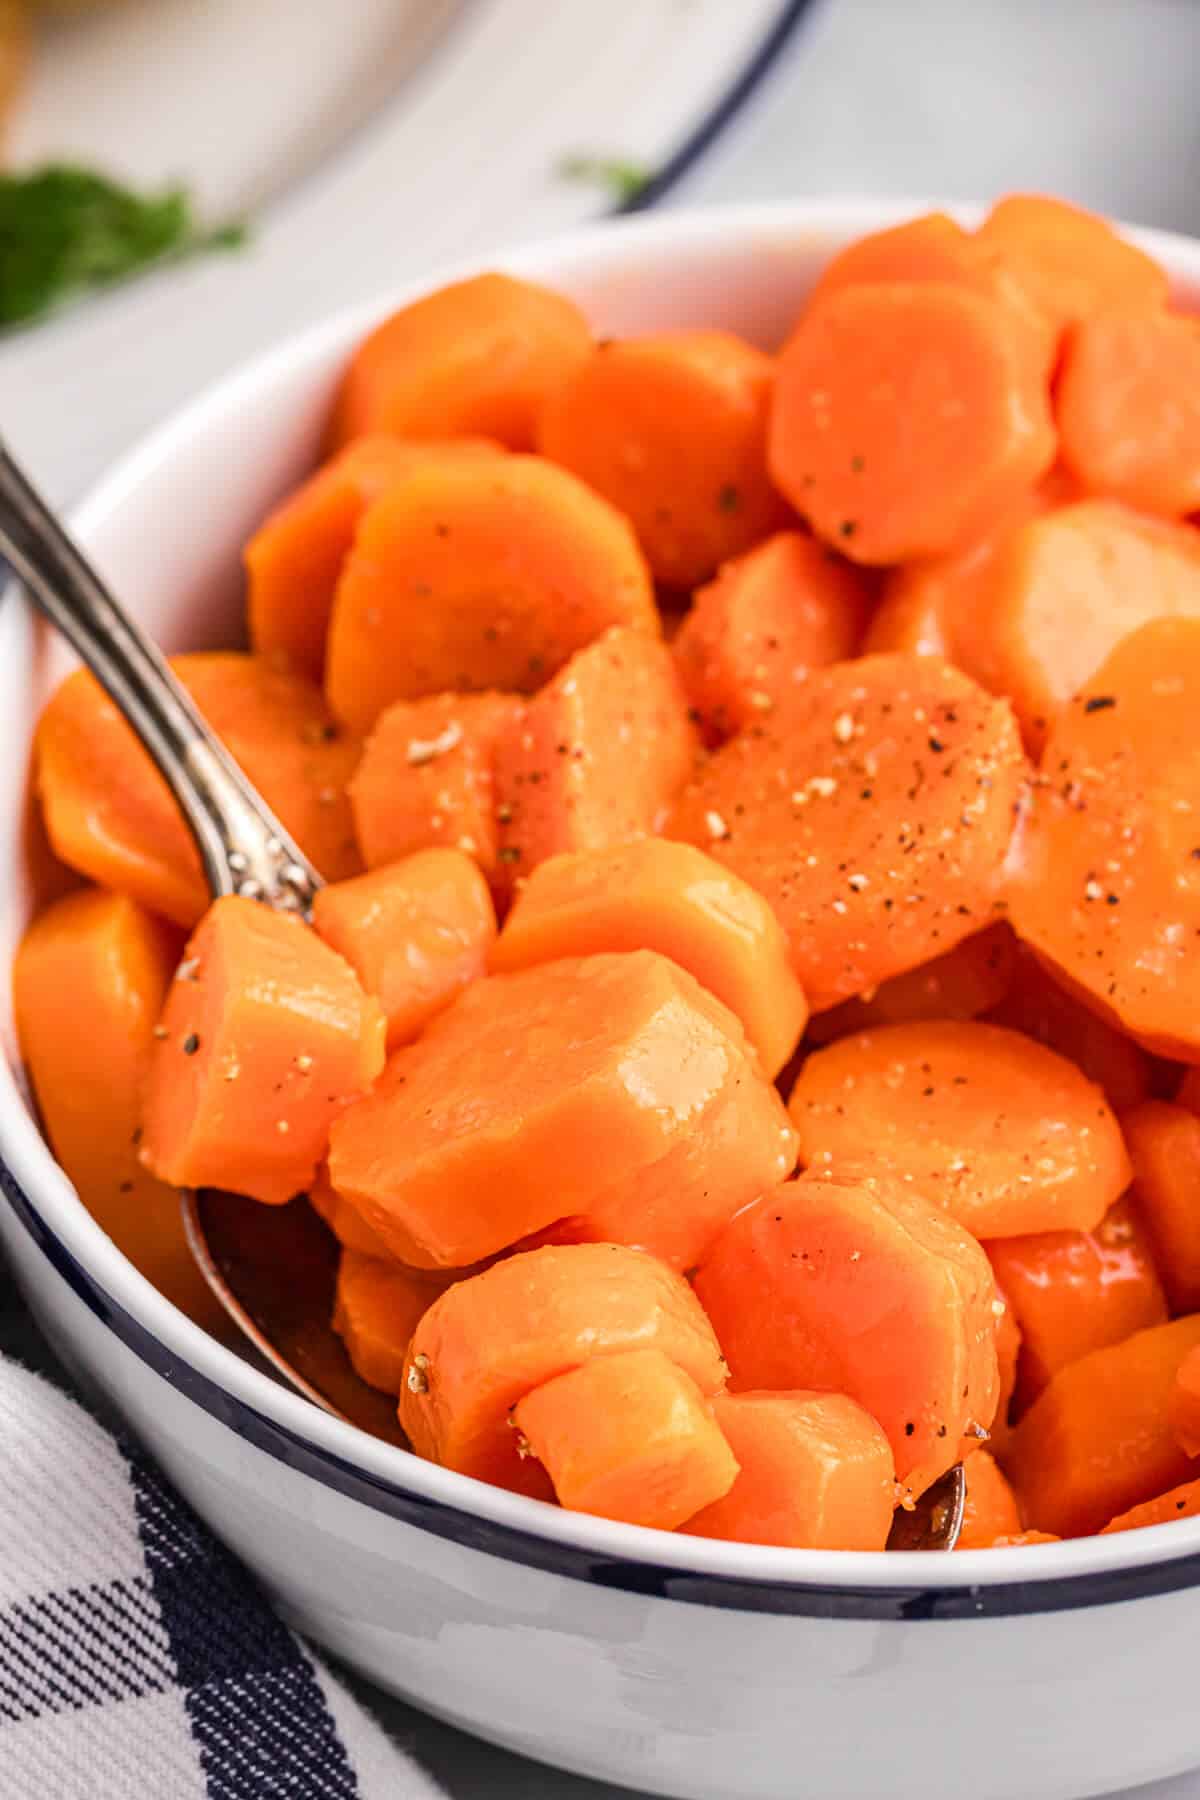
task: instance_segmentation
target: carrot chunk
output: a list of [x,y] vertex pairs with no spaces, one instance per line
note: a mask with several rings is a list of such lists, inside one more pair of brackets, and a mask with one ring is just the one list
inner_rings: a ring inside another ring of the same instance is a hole
[[918,1492],[958,1460],[965,1433],[987,1430],[995,1411],[998,1389],[993,1280],[986,1257],[967,1232],[912,1190],[888,1183],[859,1184],[806,1177],[775,1190],[731,1220],[704,1261],[694,1283],[728,1358],[734,1390],[807,1388],[849,1394],[878,1421],[892,1446],[898,1480]]
[[383,1066],[385,1022],[376,999],[363,993],[350,966],[298,920],[241,897],[216,900],[187,944],[184,960],[167,994],[148,1072],[144,1112],[143,1161],[161,1179],[179,1186],[215,1186],[277,1205],[310,1187],[328,1146],[330,1123],[343,1108],[368,1089]]
[[407,1377],[400,1395],[400,1420],[417,1454],[447,1467],[521,1491],[543,1493],[547,1484],[539,1463],[519,1455],[518,1436],[509,1423],[512,1408],[536,1388],[592,1360],[631,1350],[655,1349],[692,1377],[702,1394],[711,1397],[724,1386],[725,1371],[716,1337],[688,1283],[656,1259],[630,1248],[600,1244],[549,1247],[503,1260],[486,1271],[449,1288],[423,1316],[413,1336]]
[[1200,1314],[1138,1332],[1116,1345],[1092,1352],[1061,1369],[1016,1427],[1005,1462],[1026,1519],[1065,1538],[1095,1532],[1120,1513],[1200,1474],[1200,1467],[1178,1446],[1171,1429],[1171,1403],[1176,1373],[1185,1355],[1200,1343]]
[[1128,1113],[1122,1121],[1133,1169],[1136,1196],[1173,1313],[1200,1312],[1200,1208],[1197,1203],[1200,1192],[1200,1118],[1184,1107],[1150,1099]]
[[886,1436],[870,1415],[849,1397],[833,1393],[760,1391],[716,1396],[712,1404],[716,1419],[741,1469],[728,1493],[688,1520],[688,1535],[807,1549],[883,1550],[891,1526],[895,1502],[894,1460]]
[[330,1181],[327,1168],[322,1164],[307,1191],[310,1205],[345,1249],[359,1252],[369,1259],[387,1261],[390,1254],[383,1242],[352,1205],[339,1194]]
[[1159,1525],[1186,1518],[1200,1516],[1200,1480],[1192,1480],[1120,1514],[1103,1527],[1103,1535]]
[[574,472],[630,518],[655,577],[669,588],[689,589],[708,579],[721,563],[749,548],[783,521],[786,509],[768,480],[766,465],[767,414],[774,374],[774,360],[732,334],[713,330],[680,331],[601,344],[548,402],[538,433],[542,454]]
[[635,1349],[589,1361],[535,1388],[516,1404],[513,1415],[521,1453],[534,1455],[548,1471],[560,1504],[571,1510],[643,1526],[672,1530],[726,1493],[738,1475],[737,1461],[697,1383],[657,1348]]
[[501,689],[532,693],[575,652],[611,625],[626,624],[657,638],[660,629],[648,570],[626,519],[567,471],[535,456],[426,464],[366,509],[338,583],[329,630],[325,688],[335,714],[364,733],[392,702],[448,691]]
[[1121,1132],[1100,1091],[1066,1060],[1013,1032],[977,1022],[923,1021],[862,1032],[816,1052],[806,1060],[790,1097],[789,1111],[799,1133],[801,1161],[818,1169],[870,1164],[913,1181],[978,1237],[1004,1237],[1065,1227],[1092,1230],[1129,1182],[1130,1170]]
[[885,564],[939,554],[988,528],[1054,461],[1056,444],[1045,379],[1044,341],[1016,311],[996,300],[948,283],[879,282],[842,287],[804,315],[780,356],[771,418],[768,461],[773,480],[821,538],[858,563]]
[[987,1022],[1026,1034],[1078,1066],[1082,1073],[1102,1088],[1112,1110],[1121,1115],[1150,1095],[1151,1067],[1149,1056],[1130,1038],[1107,1023],[1061,987],[1033,955],[1021,951],[1007,993],[984,1014]]
[[1028,1530],[995,1538],[989,1548],[1022,1548],[1034,1545],[1062,1542],[1062,1540],[1057,1534],[1033,1530]]
[[486,882],[473,861],[459,850],[429,849],[391,865],[320,890],[313,905],[313,922],[319,936],[351,964],[366,991],[378,997],[386,1018],[389,1049],[410,1040],[468,984],[483,974],[496,932],[495,915]]
[[784,934],[766,902],[740,878],[692,846],[657,838],[646,838],[615,847],[554,857],[541,864],[521,887],[489,960],[494,971],[506,972],[565,957],[641,949],[657,950],[684,968],[738,1016],[769,1077],[774,1077],[795,1049],[808,1015],[802,989],[790,967]]
[[1195,321],[1158,312],[1102,315],[1082,320],[1068,335],[1056,395],[1056,411],[1063,459],[1087,490],[1111,496],[1149,512],[1177,518],[1200,509],[1200,332]]
[[1099,311],[1114,308],[1151,310],[1165,304],[1168,288],[1166,273],[1150,257],[1122,238],[1102,219],[1060,200],[1044,196],[1018,194],[1005,197],[994,206],[978,233],[980,242],[997,251],[1056,332]]
[[[1021,1343],[1021,1331],[1013,1308],[998,1276],[996,1282],[996,1298],[1001,1310],[996,1315],[996,1345],[999,1368],[999,1394],[995,1416],[991,1429],[991,1447],[996,1454],[1002,1455],[1008,1443],[1012,1427],[1010,1414],[1017,1383]],[[992,1265],[995,1274],[996,1264],[993,1258]]]
[[431,438],[483,434],[518,450],[531,449],[543,404],[591,353],[592,340],[583,316],[570,300],[548,289],[493,272],[441,288],[389,316],[358,346],[343,377],[329,435],[334,446],[378,431],[402,437]]
[[1200,963],[1190,948],[1200,928],[1200,837],[1194,815],[1200,763],[1195,723],[1200,707],[1200,619],[1158,619],[1120,642],[1054,727],[1043,758],[1044,781],[1035,788],[1014,861],[1009,910],[1018,935],[1051,964],[1057,976],[1112,1025],[1121,1027],[1153,1052],[1200,1063]]
[[965,1498],[961,1532],[955,1549],[962,1550],[990,1548],[998,1538],[1010,1538],[1021,1533],[1022,1522],[1015,1494],[993,1457],[985,1450],[978,1450],[965,1464]]
[[1170,1419],[1172,1431],[1177,1443],[1188,1457],[1200,1456],[1200,1345],[1185,1356],[1178,1369],[1170,1402]]
[[975,1018],[1003,1000],[1008,990],[1018,956],[1011,928],[1001,920],[964,940],[949,951],[883,983],[878,987],[816,1016],[808,1033],[810,1042],[821,1046],[849,1034],[878,1026],[928,1020],[965,1020]]
[[[196,847],[167,787],[130,728],[90,674],[80,669],[61,683],[40,717],[35,740],[36,782],[51,843],[62,860],[85,876],[129,896],[187,929],[197,924],[209,901]],[[359,744],[333,723],[317,689],[304,678],[271,667],[264,659],[233,652],[187,654],[172,659],[172,667],[205,717],[289,831],[328,880],[356,874],[360,866],[345,787],[359,754]]]
[[438,1289],[392,1259],[379,1260],[346,1247],[339,1261],[332,1326],[341,1338],[357,1375],[371,1386],[398,1396],[404,1383],[408,1345],[421,1318],[438,1296]]
[[789,938],[793,965],[816,1012],[929,960],[991,922],[1025,768],[1011,711],[937,658],[880,655],[812,672],[791,701],[717,751],[684,790],[668,827],[669,835],[697,844],[743,877],[769,901]]

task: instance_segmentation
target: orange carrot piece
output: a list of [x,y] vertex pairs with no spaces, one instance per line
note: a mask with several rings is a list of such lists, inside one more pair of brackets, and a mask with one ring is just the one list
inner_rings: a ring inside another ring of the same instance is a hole
[[[79,669],[60,685],[42,713],[35,739],[36,783],[52,845],[62,860],[85,875],[136,900],[187,929],[197,924],[209,901],[196,847],[167,787],[117,709],[88,672]],[[360,750],[357,742],[334,725],[317,689],[302,677],[274,669],[263,659],[234,652],[187,654],[172,659],[171,665],[214,730],[324,876],[334,881],[356,873],[360,866],[345,789]]]
[[955,1462],[968,1427],[986,1432],[995,1412],[998,1389],[993,1280],[986,1256],[964,1229],[913,1191],[894,1184],[861,1185],[806,1177],[776,1189],[738,1215],[715,1242],[694,1282],[728,1359],[734,1390],[806,1388],[848,1394],[876,1419],[892,1444],[898,1481],[918,1492]]
[[998,252],[1057,335],[1072,323],[1111,308],[1150,311],[1166,303],[1168,288],[1166,273],[1150,257],[1116,234],[1104,220],[1056,198],[1018,194],[1004,197],[992,209],[978,233],[979,242]]
[[1123,1512],[1103,1527],[1102,1535],[1165,1524],[1182,1519],[1200,1516],[1200,1478],[1183,1484]]
[[1158,619],[1122,641],[1060,719],[1043,756],[1044,781],[1035,788],[1012,867],[1009,914],[1019,935],[1050,963],[1057,977],[1109,1023],[1130,1033],[1152,1052],[1200,1063],[1200,965],[1191,948],[1200,927],[1200,833],[1193,815],[1200,765],[1195,726],[1200,707],[1200,619]]
[[1018,958],[1011,928],[1002,920],[965,939],[954,948],[819,1015],[810,1023],[809,1041],[820,1046],[855,1032],[878,1026],[926,1020],[968,1020],[979,1016],[1002,1001],[1008,990]]
[[375,1261],[388,1261],[390,1254],[386,1246],[352,1205],[339,1194],[329,1179],[327,1168],[322,1164],[307,1191],[310,1205],[347,1251],[355,1251]]
[[386,1018],[389,1049],[412,1039],[472,981],[483,975],[496,933],[495,915],[486,882],[475,863],[462,850],[430,849],[345,882],[324,887],[317,895],[311,912],[318,935],[349,962],[366,991],[378,997]]
[[985,1013],[985,1021],[1021,1032],[1075,1063],[1084,1075],[1103,1089],[1111,1109],[1121,1115],[1150,1095],[1151,1059],[1131,1038],[1107,1023],[1061,987],[1031,953],[1022,951],[1006,995]]
[[839,1393],[761,1391],[716,1396],[712,1404],[716,1419],[741,1469],[729,1493],[688,1520],[687,1534],[711,1538],[807,1549],[883,1550],[891,1527],[895,1502],[894,1460],[886,1437],[873,1418],[856,1402]]
[[859,574],[809,537],[797,531],[783,531],[723,566],[712,582],[698,591],[672,646],[688,701],[696,712],[709,742],[722,742],[788,697],[810,669],[847,659],[856,653],[867,620],[868,598]]
[[1148,512],[1179,518],[1200,508],[1200,331],[1195,320],[1157,312],[1107,314],[1081,320],[1068,334],[1055,400],[1062,456],[1084,487],[1095,493],[1109,495]]
[[660,630],[649,573],[626,519],[567,471],[534,456],[427,464],[367,508],[338,582],[328,636],[326,691],[335,714],[365,732],[390,703],[446,691],[535,690],[581,648],[611,625],[626,624],[657,639]]
[[484,1272],[450,1287],[423,1316],[413,1336],[407,1379],[400,1395],[400,1420],[417,1454],[453,1469],[521,1491],[544,1492],[546,1484],[539,1463],[519,1456],[518,1439],[510,1424],[511,1409],[531,1391],[593,1359],[638,1349],[656,1349],[690,1376],[708,1398],[724,1387],[725,1371],[716,1337],[687,1281],[653,1257],[618,1245],[588,1244],[546,1248],[505,1259]]
[[768,899],[789,938],[794,966],[814,1011],[825,1009],[947,951],[992,920],[1025,768],[1011,711],[939,660],[925,657],[878,656],[812,672],[789,703],[717,751],[684,790],[668,826],[669,835],[697,844],[739,874]]
[[489,959],[493,971],[506,972],[569,956],[642,949],[659,951],[684,968],[737,1015],[772,1079],[794,1051],[808,1017],[803,991],[790,966],[784,934],[766,902],[734,874],[692,846],[654,837],[618,846],[554,857],[543,863],[523,883]]
[[739,1473],[737,1461],[697,1383],[657,1348],[630,1350],[589,1361],[537,1387],[516,1403],[513,1414],[520,1453],[534,1455],[549,1473],[560,1504],[567,1509],[636,1525],[672,1530],[729,1491]]
[[682,330],[601,344],[548,402],[539,429],[540,452],[578,475],[630,519],[656,579],[670,588],[689,589],[710,578],[721,563],[743,552],[783,522],[786,509],[769,482],[766,466],[767,415],[774,374],[774,360],[734,335],[717,330]]
[[591,353],[592,340],[583,316],[570,300],[546,288],[497,273],[488,273],[442,288],[406,306],[383,321],[357,348],[342,379],[329,437],[334,446],[374,432],[421,439],[480,434],[519,450],[531,449],[543,405]]
[[[996,1277],[996,1299],[1002,1309],[996,1316],[996,1345],[999,1368],[999,1393],[995,1417],[992,1423],[990,1441],[993,1452],[1002,1456],[1011,1435],[1012,1423],[1010,1413],[1017,1384],[1022,1332],[1001,1281]],[[992,1265],[994,1275],[997,1267],[993,1258]]]
[[404,1383],[408,1345],[422,1317],[438,1296],[438,1289],[392,1259],[378,1260],[348,1247],[340,1254],[332,1326],[343,1340],[349,1360],[360,1378],[371,1386],[398,1396]]
[[150,1171],[176,1186],[214,1186],[278,1205],[310,1187],[328,1145],[330,1124],[340,1111],[369,1088],[383,1066],[385,1022],[377,1000],[363,993],[350,966],[297,919],[241,897],[223,897],[212,904],[187,946],[185,957],[166,997],[147,1075],[142,1157]]
[[1044,340],[1016,311],[1000,302],[949,283],[880,282],[843,287],[805,314],[779,358],[767,459],[773,480],[821,538],[858,563],[887,564],[945,552],[988,529],[1053,463],[1056,445],[1045,380]]
[[1021,1533],[1022,1522],[1015,1494],[993,1457],[984,1449],[970,1456],[965,1466],[965,1497],[962,1528],[955,1548],[961,1551],[991,1547],[998,1538],[1011,1538]]
[[1177,1371],[1170,1403],[1170,1419],[1172,1431],[1177,1443],[1188,1457],[1200,1456],[1200,1345],[1186,1355]]
[[1173,1313],[1200,1312],[1200,1207],[1196,1204],[1200,1180],[1200,1119],[1186,1107],[1150,1099],[1126,1114],[1122,1123],[1132,1163],[1137,1201]]
[[1056,1534],[1034,1530],[1027,1530],[1010,1535],[996,1537],[989,1547],[993,1549],[1014,1548],[1022,1548],[1034,1545],[1062,1542],[1062,1538]]
[[1015,1428],[1005,1464],[1027,1520],[1067,1538],[1095,1532],[1120,1513],[1200,1474],[1200,1468],[1177,1444],[1171,1430],[1171,1400],[1177,1371],[1185,1355],[1200,1343],[1200,1314],[1139,1332],[1113,1346],[1091,1352],[1060,1370]]

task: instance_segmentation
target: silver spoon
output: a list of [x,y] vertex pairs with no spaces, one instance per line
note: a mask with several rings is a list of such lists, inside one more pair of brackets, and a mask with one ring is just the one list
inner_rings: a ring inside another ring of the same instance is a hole
[[[168,784],[195,839],[212,896],[238,894],[307,918],[322,879],[209,728],[158,648],[121,607],[0,442],[0,547],[36,607],[61,631],[131,725]],[[395,1442],[403,1442],[392,1401],[357,1377],[331,1324],[338,1242],[301,1197],[284,1207],[262,1207],[211,1189],[181,1194],[185,1229],[192,1254],[213,1292],[252,1349],[278,1376],[321,1408]],[[898,1510],[888,1545],[892,1549],[952,1549],[961,1528],[964,1488],[961,1466],[954,1468],[924,1494],[912,1511]]]

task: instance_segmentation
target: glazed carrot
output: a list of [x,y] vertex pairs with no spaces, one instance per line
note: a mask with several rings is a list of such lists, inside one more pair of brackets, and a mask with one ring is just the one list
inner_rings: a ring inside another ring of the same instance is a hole
[[[1011,1408],[1017,1383],[1022,1332],[1001,1281],[996,1278],[996,1299],[1002,1310],[996,1314],[996,1345],[999,1368],[999,1393],[995,1417],[991,1429],[991,1447],[996,1454],[1002,1455],[1008,1443],[1012,1427]],[[996,1265],[993,1259],[992,1266],[995,1275]]]
[[936,658],[880,655],[812,672],[791,701],[717,751],[685,789],[668,826],[669,835],[698,844],[757,888],[771,904],[788,936],[794,965],[813,1009],[820,1011],[948,950],[992,920],[1025,768],[1011,711]]
[[329,1179],[327,1168],[323,1164],[307,1189],[309,1201],[313,1209],[329,1228],[346,1250],[358,1252],[374,1261],[387,1260],[390,1254],[382,1241],[351,1204],[338,1194]]
[[1033,1530],[1028,1530],[1010,1535],[997,1537],[992,1542],[989,1548],[1022,1548],[1034,1545],[1061,1542],[1062,1540],[1057,1534]]
[[498,742],[494,763],[501,874],[515,880],[530,874],[545,858],[562,853],[604,848],[659,829],[693,765],[697,742],[671,654],[663,643],[630,628],[615,628],[575,654]]
[[447,691],[502,689],[532,693],[560,669],[572,654],[611,625],[626,624],[656,638],[660,630],[648,571],[626,519],[567,471],[535,456],[426,464],[367,509],[338,582],[328,636],[326,690],[336,716],[365,732],[392,702]]
[[1008,1539],[1021,1533],[1022,1521],[1014,1492],[992,1456],[985,1450],[980,1450],[969,1458],[965,1466],[965,1498],[962,1528],[955,1548],[962,1551],[992,1547],[998,1537]]
[[1103,1527],[1102,1535],[1160,1525],[1182,1519],[1200,1516],[1200,1478],[1183,1484],[1120,1514]]
[[1177,1371],[1170,1403],[1170,1422],[1174,1438],[1187,1456],[1192,1457],[1200,1455],[1200,1345],[1185,1356]]
[[216,1186],[274,1204],[310,1187],[326,1150],[331,1120],[369,1087],[383,1066],[385,1021],[376,999],[363,993],[349,965],[297,919],[238,896],[215,900],[191,939],[163,1007],[146,1081],[142,1158],[149,1170],[176,1186]]
[[541,453],[574,472],[630,519],[656,579],[669,588],[689,589],[710,578],[721,563],[747,549],[783,522],[786,509],[768,480],[766,465],[767,414],[774,373],[774,360],[731,333],[713,330],[684,330],[601,344],[548,401],[538,432]]
[[1010,915],[1019,936],[1050,963],[1057,976],[1111,1024],[1128,1031],[1152,1052],[1200,1062],[1200,966],[1190,947],[1200,926],[1200,841],[1194,811],[1195,722],[1200,710],[1200,619],[1158,619],[1120,642],[1051,732],[1043,759],[1045,779],[1036,789],[1022,831],[1010,887]]
[[768,1075],[773,1078],[794,1051],[808,1017],[803,992],[789,964],[784,934],[766,902],[737,876],[694,847],[658,838],[646,838],[615,847],[558,856],[541,863],[522,885],[489,959],[493,971],[505,972],[569,956],[638,949],[657,950],[687,970],[738,1016]]
[[816,1016],[809,1029],[809,1042],[820,1045],[874,1026],[925,1020],[963,1020],[975,1018],[1001,1001],[1007,993],[1018,956],[1011,928],[1000,920],[938,956]]
[[1200,1311],[1200,1207],[1196,1204],[1200,1179],[1200,1118],[1184,1107],[1150,1099],[1126,1114],[1122,1122],[1132,1164],[1138,1204],[1173,1313]]
[[712,1403],[715,1417],[741,1468],[730,1492],[688,1520],[688,1535],[808,1549],[883,1550],[891,1526],[895,1501],[894,1462],[887,1438],[871,1416],[847,1396],[829,1393],[760,1391],[716,1396]]
[[404,1383],[408,1345],[419,1321],[439,1294],[437,1289],[392,1259],[379,1260],[347,1247],[340,1255],[332,1327],[343,1340],[349,1359],[360,1378],[383,1392],[398,1395]]
[[546,401],[591,353],[591,337],[582,314],[564,295],[497,273],[488,273],[437,290],[386,318],[357,348],[342,379],[330,432],[333,446],[376,431],[403,437],[433,438],[483,434],[518,450],[532,448],[537,420]]
[[964,1433],[986,1433],[995,1411],[998,1390],[993,1281],[987,1259],[967,1232],[912,1190],[888,1183],[864,1185],[806,1177],[776,1189],[739,1214],[721,1234],[697,1274],[695,1286],[728,1358],[734,1390],[806,1388],[848,1394],[876,1419],[892,1444],[898,1481],[918,1492],[959,1458]]
[[1034,1400],[1059,1370],[1084,1355],[1168,1320],[1167,1304],[1140,1209],[1126,1196],[1114,1203],[1093,1231],[1052,1231],[991,1241],[985,1245],[999,1284],[1013,1312],[1022,1336],[1018,1402],[1023,1406]]
[[520,1453],[535,1456],[549,1473],[560,1504],[569,1510],[671,1531],[729,1491],[738,1474],[738,1463],[697,1383],[657,1347],[600,1357],[549,1380],[518,1401],[512,1414]]
[[684,1267],[738,1207],[792,1166],[795,1144],[781,1102],[757,1066],[736,1018],[684,971],[653,951],[566,959],[475,983],[411,1045],[395,1053],[376,1091],[342,1116],[333,1134],[330,1177],[401,1260],[420,1266],[454,1267],[477,1261],[562,1218],[600,1216],[609,1231],[621,1222],[620,1240],[667,1249],[649,1238],[658,1220]]
[[1121,1115],[1150,1094],[1151,1066],[1147,1054],[1130,1038],[1107,1023],[1065,990],[1030,953],[1021,951],[1007,993],[985,1013],[985,1021],[1024,1033],[1076,1064],[1083,1074],[1102,1088],[1112,1110]]
[[497,743],[523,716],[523,704],[516,696],[484,693],[468,695],[445,694],[393,705],[378,718],[347,789],[363,859],[371,870],[431,846],[453,848],[471,855],[491,882],[498,882],[498,829],[495,813],[494,766]]
[[182,945],[176,933],[126,897],[86,888],[58,900],[38,917],[23,936],[13,964],[13,1003],[18,1040],[50,1146],[89,1212],[128,1258],[167,1298],[203,1325],[216,1325],[220,1311],[199,1273],[185,1241],[177,1195],[154,1180],[138,1159],[142,1084],[153,1046],[153,1030]]
[[687,699],[698,715],[708,741],[715,743],[735,734],[790,694],[810,669],[847,659],[856,653],[866,622],[869,602],[860,575],[812,539],[797,531],[781,531],[722,567],[715,579],[696,593],[693,605],[672,645]]
[[469,983],[483,974],[496,932],[495,916],[486,882],[473,860],[461,850],[431,849],[317,892],[311,914],[319,936],[350,963],[366,991],[378,997],[386,1018],[388,1048],[409,1041]]
[[1011,271],[1056,332],[1103,309],[1153,310],[1167,301],[1167,275],[1151,258],[1116,234],[1104,220],[1055,198],[1019,194],[1005,197],[994,206],[977,234],[981,243],[999,252]]
[[1104,314],[1082,320],[1068,333],[1055,403],[1063,459],[1086,488],[1150,512],[1177,518],[1200,509],[1200,333],[1194,320],[1156,312]]
[[724,1386],[725,1372],[715,1334],[688,1283],[654,1258],[629,1248],[599,1244],[550,1247],[502,1260],[483,1273],[454,1285],[425,1313],[413,1337],[407,1378],[400,1396],[400,1420],[417,1454],[448,1467],[522,1491],[545,1492],[547,1483],[538,1463],[520,1456],[509,1413],[522,1398],[553,1379],[594,1359],[630,1350],[655,1349],[692,1377],[703,1395],[711,1397]]
[[779,358],[767,462],[777,485],[823,540],[861,564],[885,564],[944,553],[985,530],[1053,463],[1056,446],[1045,381],[1043,341],[1012,308],[954,284],[885,282],[842,287],[804,316]]
[[1121,1343],[1091,1352],[1060,1371],[1015,1428],[1005,1464],[1027,1520],[1065,1537],[1095,1532],[1118,1514],[1200,1474],[1200,1469],[1174,1441],[1169,1414],[1176,1373],[1185,1355],[1200,1343],[1200,1314],[1136,1333]]
[[[39,721],[35,742],[36,781],[51,842],[62,860],[93,880],[128,895],[187,929],[198,923],[209,899],[193,840],[165,784],[118,711],[86,670],[69,676],[50,699]],[[357,742],[334,725],[318,691],[305,678],[272,668],[265,660],[234,652],[187,654],[172,659],[172,666],[209,722],[291,833],[329,880],[356,874],[360,865],[345,789],[360,750]]]
[[813,1053],[804,1064],[788,1103],[799,1134],[801,1160],[817,1170],[859,1165],[889,1170],[941,1205],[977,1237],[1001,1237],[1066,1228],[1092,1230],[1129,1183],[1130,1170],[1121,1132],[1099,1089],[1064,1059],[1016,1033],[978,1022],[922,1021],[864,1031]]
[[338,576],[366,507],[406,476],[432,459],[495,456],[501,447],[485,440],[469,438],[423,443],[376,435],[354,440],[290,494],[271,513],[248,542],[244,554],[247,582],[247,625],[253,650],[319,682],[324,668],[326,634]]

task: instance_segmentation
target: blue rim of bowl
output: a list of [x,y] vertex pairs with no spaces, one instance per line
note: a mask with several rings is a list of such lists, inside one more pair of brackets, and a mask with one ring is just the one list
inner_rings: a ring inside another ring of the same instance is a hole
[[856,1621],[922,1622],[1019,1616],[1122,1603],[1200,1586],[1200,1553],[1132,1568],[1028,1582],[1008,1582],[959,1588],[842,1586],[752,1580],[606,1556],[492,1521],[403,1488],[320,1447],[242,1401],[172,1351],[102,1287],[48,1226],[5,1164],[0,1161],[0,1190],[23,1228],[73,1293],[139,1360],[214,1419],[275,1460],[365,1506],[468,1549],[562,1577],[638,1595],[743,1612]]

